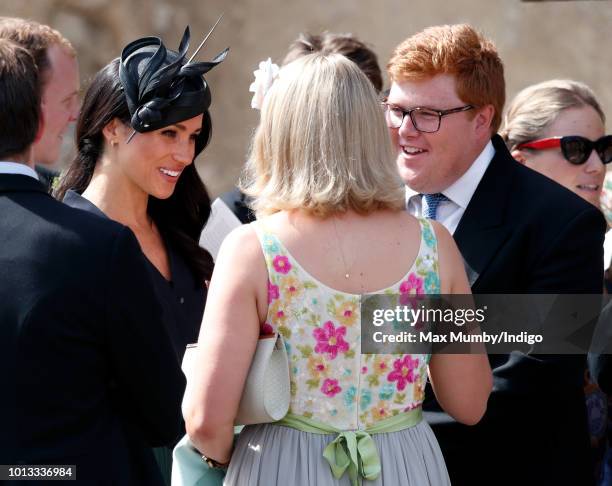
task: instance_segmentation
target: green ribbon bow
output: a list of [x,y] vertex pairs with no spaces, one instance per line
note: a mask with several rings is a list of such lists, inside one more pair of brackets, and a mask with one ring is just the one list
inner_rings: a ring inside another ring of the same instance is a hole
[[421,407],[396,415],[378,422],[365,430],[343,431],[313,419],[288,413],[282,420],[275,423],[277,424],[291,427],[301,431],[320,434],[337,433],[337,437],[324,448],[323,455],[330,465],[331,471],[335,478],[340,479],[347,471],[352,486],[358,486],[360,477],[369,480],[374,480],[380,475],[381,469],[380,458],[374,441],[370,434],[375,433],[397,432],[418,424],[422,419],[422,410]]
[[381,468],[379,455],[375,444],[370,434],[364,431],[345,431],[339,433],[337,437],[324,449],[323,455],[330,465],[332,473],[336,479],[340,479],[347,470],[352,486],[358,486],[358,475],[369,480],[374,480],[380,475]]

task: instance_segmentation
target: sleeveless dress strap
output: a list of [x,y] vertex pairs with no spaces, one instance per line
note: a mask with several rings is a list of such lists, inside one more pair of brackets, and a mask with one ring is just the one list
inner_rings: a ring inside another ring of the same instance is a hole
[[281,252],[282,247],[275,235],[267,230],[262,222],[259,220],[249,224],[253,225],[259,240],[266,263],[269,277],[272,274],[274,258]]

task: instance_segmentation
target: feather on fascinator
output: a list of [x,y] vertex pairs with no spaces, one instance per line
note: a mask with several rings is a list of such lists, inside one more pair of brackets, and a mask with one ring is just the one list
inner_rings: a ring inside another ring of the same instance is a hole
[[131,117],[130,124],[136,132],[143,133],[155,130],[204,114],[202,130],[202,143],[196,145],[196,155],[205,147],[210,133],[210,124],[207,111],[211,103],[211,95],[209,87],[203,75],[223,61],[227,55],[229,47],[208,62],[191,62],[186,59],[190,38],[190,30],[187,26],[177,51],[167,49],[159,37],[145,37],[131,42],[123,49],[120,60],[119,75]]

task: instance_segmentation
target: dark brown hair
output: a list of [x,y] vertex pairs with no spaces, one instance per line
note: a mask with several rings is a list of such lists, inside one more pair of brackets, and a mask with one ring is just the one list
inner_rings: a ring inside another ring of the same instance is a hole
[[34,141],[39,128],[40,110],[40,86],[39,73],[33,57],[26,49],[7,39],[0,39],[0,161],[24,154]]
[[[129,126],[130,115],[119,77],[119,59],[115,59],[96,74],[84,97],[82,108],[76,126],[76,137],[77,153],[67,171],[63,173],[58,186],[54,192],[54,196],[61,200],[70,188],[81,194],[90,183],[96,164],[101,156],[104,148],[103,128],[114,119],[118,119]],[[197,280],[203,284],[212,276],[213,262],[211,255],[198,245],[200,234],[211,213],[210,197],[193,164],[189,164],[182,172],[172,196],[163,200],[150,196],[147,210],[165,238],[185,259]],[[210,120],[205,112],[203,123],[210,125]]]
[[343,55],[355,63],[368,78],[378,94],[382,89],[383,83],[381,70],[379,66],[376,54],[364,43],[350,34],[339,34],[326,32],[320,35],[306,34],[301,34],[292,44],[282,64],[287,64],[305,55],[315,52],[320,52],[325,55],[336,53]]

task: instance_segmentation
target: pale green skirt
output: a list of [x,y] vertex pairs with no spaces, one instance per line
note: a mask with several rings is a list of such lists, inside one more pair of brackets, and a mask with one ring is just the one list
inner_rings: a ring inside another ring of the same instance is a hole
[[[304,432],[288,427],[272,424],[246,426],[238,438],[224,483],[228,486],[287,486],[350,486],[348,473],[336,480],[332,474],[329,464],[323,456],[323,450],[335,438],[335,434],[320,434]],[[377,480],[361,482],[365,486],[450,486],[450,481],[441,451],[433,433],[427,422],[423,421],[417,425],[398,432],[371,434],[380,455],[381,473]]]

